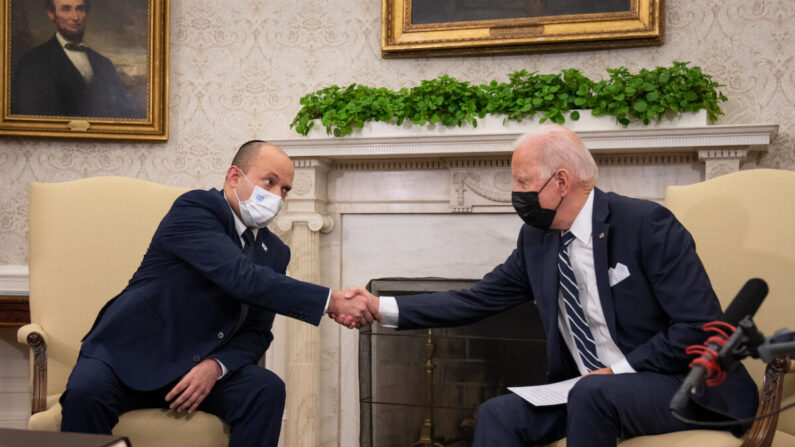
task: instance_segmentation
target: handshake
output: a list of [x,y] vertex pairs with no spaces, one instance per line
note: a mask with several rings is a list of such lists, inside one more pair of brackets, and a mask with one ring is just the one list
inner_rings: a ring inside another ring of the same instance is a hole
[[371,325],[375,321],[381,321],[381,315],[379,311],[379,298],[371,294],[363,287],[357,286],[342,290],[332,290],[330,297],[327,312],[330,318],[334,319],[338,323],[352,329]]

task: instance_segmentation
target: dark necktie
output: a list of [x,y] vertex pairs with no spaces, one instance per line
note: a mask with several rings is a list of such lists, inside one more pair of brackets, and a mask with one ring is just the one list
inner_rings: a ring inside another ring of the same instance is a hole
[[560,288],[565,306],[570,331],[582,361],[586,368],[590,371],[604,368],[603,364],[598,360],[596,346],[581,304],[579,297],[576,279],[571,266],[568,253],[568,246],[575,237],[571,232],[565,232],[561,238],[558,262]]
[[244,242],[244,246],[243,251],[246,256],[253,262],[255,262],[255,242],[253,233],[250,229],[246,229],[242,234],[242,238]]
[[[255,261],[255,241],[253,233],[250,229],[246,229],[241,236],[244,242],[243,252],[253,264]],[[237,331],[246,319],[249,309],[249,305],[245,303],[241,302],[241,310],[240,317],[232,333],[237,332]]]
[[86,45],[69,42],[64,45],[65,49],[73,51],[86,52],[88,47]]

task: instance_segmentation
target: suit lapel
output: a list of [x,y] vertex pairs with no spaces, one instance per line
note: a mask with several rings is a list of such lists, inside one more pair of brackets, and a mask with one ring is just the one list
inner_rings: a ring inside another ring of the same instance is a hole
[[64,68],[65,72],[62,74],[69,79],[69,83],[77,88],[82,90],[87,88],[87,84],[79,71],[71,61],[58,41],[56,37],[53,37],[50,41],[50,50],[56,62],[53,66],[60,66]]
[[261,228],[258,232],[257,237],[255,241],[255,263],[259,265],[267,265],[272,266],[269,261],[268,252],[263,248],[267,246],[267,240],[270,233],[267,228]]
[[592,231],[594,265],[597,287],[602,308],[609,331],[613,340],[617,340],[615,324],[615,311],[613,297],[609,283],[608,270],[609,272],[608,249],[608,243],[610,236],[610,226],[607,222],[609,215],[608,199],[605,193],[597,188],[594,192]]
[[542,298],[550,312],[546,312],[547,318],[547,326],[551,334],[555,334],[558,329],[557,325],[558,319],[558,298],[559,284],[557,264],[557,260],[560,242],[559,231],[554,230],[544,233],[543,255],[536,259],[543,259],[542,292]]

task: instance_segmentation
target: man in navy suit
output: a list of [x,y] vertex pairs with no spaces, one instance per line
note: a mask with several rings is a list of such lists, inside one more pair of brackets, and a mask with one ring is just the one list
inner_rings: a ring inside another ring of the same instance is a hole
[[17,64],[11,82],[11,114],[28,115],[121,118],[146,118],[146,113],[142,106],[136,102],[123,85],[114,66],[110,60],[85,45],[83,39],[89,7],[88,0],[47,0],[46,5],[47,14],[56,26],[56,34],[48,41],[24,54]]
[[197,409],[217,415],[231,425],[231,446],[277,446],[285,398],[284,384],[275,374],[257,365],[272,340],[271,327],[276,312],[317,326],[324,312],[355,315],[356,325],[373,323],[364,298],[346,299],[342,292],[285,277],[291,250],[265,227],[281,208],[293,181],[294,169],[289,157],[279,148],[257,140],[243,144],[227,172],[223,190],[193,190],[180,196],[162,220],[139,267],[124,290],[102,309],[83,342],[79,357],[62,398],[62,431],[110,433],[121,413],[138,408],[159,407],[191,412]]
[[[545,331],[549,380],[553,382],[584,375],[570,391],[566,405],[535,407],[513,393],[488,400],[478,410],[474,445],[507,447],[545,444],[566,436],[569,447],[616,446],[616,439],[696,428],[673,418],[667,408],[689,367],[685,347],[703,343],[705,336],[700,326],[719,317],[721,310],[705,271],[697,255],[692,237],[667,209],[655,203],[604,192],[595,187],[598,169],[587,148],[574,132],[558,125],[547,125],[518,139],[512,159],[513,205],[524,222],[513,254],[469,290],[398,297],[381,297],[379,308],[374,300],[372,311],[381,313],[381,323],[403,329],[451,326],[469,323],[533,299],[537,305]],[[758,402],[756,386],[741,366],[719,386],[698,392],[683,413],[694,420],[733,420],[754,415]],[[732,431],[739,436],[745,427],[733,425]]]

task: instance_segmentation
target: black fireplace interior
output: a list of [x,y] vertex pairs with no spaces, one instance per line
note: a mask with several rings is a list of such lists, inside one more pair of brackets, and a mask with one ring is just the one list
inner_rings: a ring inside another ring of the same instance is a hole
[[[361,424],[360,443],[362,447],[407,447],[417,445],[434,445],[464,447],[470,445],[476,411],[479,404],[489,398],[508,393],[506,387],[546,383],[545,338],[535,304],[529,301],[519,306],[470,325],[432,330],[429,335],[433,353],[430,359],[433,364],[432,374],[426,370],[429,330],[396,330],[375,325],[360,332],[359,359]],[[394,296],[469,288],[477,281],[430,278],[386,278],[371,281],[368,287],[376,296]],[[428,415],[432,415],[433,437],[428,442]],[[429,396],[428,376],[432,376],[433,394]]]

